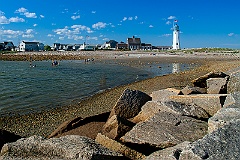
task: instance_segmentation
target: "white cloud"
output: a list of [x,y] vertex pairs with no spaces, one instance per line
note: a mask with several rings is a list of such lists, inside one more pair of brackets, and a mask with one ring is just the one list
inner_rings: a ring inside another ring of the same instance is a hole
[[172,35],[173,34],[164,34],[162,36],[164,37],[168,37]]
[[45,18],[45,16],[41,15],[40,16],[41,18]]
[[98,22],[98,23],[92,25],[92,28],[97,29],[105,28],[107,24],[102,22]]
[[32,13],[28,12],[28,10],[27,9],[22,7],[23,8],[20,8],[14,12],[17,13],[21,13],[19,14],[24,15],[28,18],[37,18],[36,13]]
[[95,11],[90,12],[93,14],[94,14],[97,12]]
[[133,20],[133,17],[129,17],[128,20],[131,20],[129,21]]
[[71,19],[75,20],[80,18],[80,15],[76,16],[71,16]]
[[153,28],[154,26],[153,25],[149,25],[149,28]]
[[135,16],[134,19],[137,20],[138,18],[138,16]]
[[104,41],[109,41],[109,38],[103,38]]
[[170,16],[166,19],[173,20],[171,19],[176,19],[176,17],[174,16]]
[[124,16],[123,21],[125,21],[129,18],[125,17]]
[[59,37],[60,40],[64,40],[64,37]]
[[46,36],[51,37],[55,37],[55,35],[49,34]]
[[31,34],[33,31],[33,29],[27,29],[26,32],[27,34]]
[[0,24],[9,24],[9,20],[3,15],[1,16],[0,17]]
[[236,35],[233,33],[229,33],[228,36],[230,37]]
[[171,21],[167,21],[166,24],[169,25],[173,23]]
[[35,27],[38,25],[36,24],[32,25]]
[[22,37],[25,38],[33,38],[35,36],[32,34],[23,34]]
[[13,17],[9,19],[9,22],[24,22],[26,21],[22,18],[17,17]]
[[7,30],[0,30],[0,34],[4,37],[13,38],[15,38],[23,34],[23,32],[21,31]]

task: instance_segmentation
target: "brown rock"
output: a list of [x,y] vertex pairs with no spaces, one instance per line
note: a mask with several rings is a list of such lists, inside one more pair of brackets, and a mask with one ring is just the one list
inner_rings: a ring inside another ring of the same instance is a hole
[[206,80],[207,84],[207,93],[210,94],[226,94],[227,92],[227,86],[228,78],[210,78]]
[[125,118],[127,119],[132,118],[138,114],[141,110],[141,108],[146,102],[151,100],[151,97],[145,93],[141,92],[142,91],[126,89],[121,96],[112,110],[110,114],[109,118],[114,115],[116,115],[120,117]]
[[151,97],[152,95],[152,101],[162,101],[160,102],[164,101],[168,101],[169,100],[169,96],[177,95],[182,94],[181,91],[173,88],[166,88],[168,89],[164,89],[152,92]]

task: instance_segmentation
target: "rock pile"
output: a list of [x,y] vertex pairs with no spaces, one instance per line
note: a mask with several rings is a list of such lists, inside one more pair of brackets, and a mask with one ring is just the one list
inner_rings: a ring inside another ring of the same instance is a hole
[[[65,136],[58,138],[50,138],[74,127],[90,121],[79,118],[67,122],[62,125],[49,136],[50,140],[35,136],[20,139],[15,142],[5,144],[2,149],[0,154],[0,158],[5,159],[17,158],[26,159],[30,158],[47,159],[149,159],[167,159],[171,160],[186,159],[240,159],[240,151],[239,147],[240,141],[240,109],[239,88],[235,83],[239,84],[240,74],[240,68],[228,73],[221,73],[212,72],[197,79],[192,81],[192,85],[179,90],[171,88],[155,91],[150,96],[140,91],[127,89],[123,93],[110,113],[102,114],[107,119],[100,134],[99,132],[94,140],[86,137],[78,136]],[[228,88],[231,88],[230,92]]]

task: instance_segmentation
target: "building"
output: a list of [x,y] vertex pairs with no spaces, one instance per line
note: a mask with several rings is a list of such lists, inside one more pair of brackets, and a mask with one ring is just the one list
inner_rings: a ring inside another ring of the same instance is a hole
[[172,49],[172,46],[153,46],[152,49],[155,50],[168,50]]
[[142,43],[141,46],[141,50],[152,50],[152,45],[150,44]]
[[2,50],[13,51],[15,48],[14,44],[12,43],[14,42],[9,42],[11,41],[7,42],[6,41],[1,43],[0,44],[0,50]]
[[43,51],[44,49],[44,44],[43,43],[35,42],[28,42],[22,41],[19,46],[19,51]]
[[106,42],[102,45],[101,45],[100,49],[116,49],[116,44],[117,46],[118,42],[114,40],[111,40]]
[[116,49],[119,50],[127,50],[128,48],[128,44],[124,43],[125,42],[121,42],[116,44]]
[[133,38],[127,38],[128,49],[131,50],[140,50],[141,48],[141,39],[139,38],[135,38],[135,36],[131,37]]
[[180,46],[179,33],[180,32],[179,27],[176,23],[173,28],[173,40],[172,49],[176,50],[180,49]]

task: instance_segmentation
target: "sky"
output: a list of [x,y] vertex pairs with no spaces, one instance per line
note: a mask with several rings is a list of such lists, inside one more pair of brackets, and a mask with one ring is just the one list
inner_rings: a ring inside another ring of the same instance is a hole
[[112,40],[119,42],[126,42],[127,38],[134,36],[140,38],[143,43],[150,43],[155,46],[172,46],[172,28],[175,19],[180,28],[180,42],[181,48],[191,48],[214,47],[240,49],[240,22],[239,20],[240,12],[239,8],[240,4],[240,0],[149,0],[145,1],[141,0],[124,0],[118,1],[106,0],[102,1],[98,0],[28,0],[14,0],[10,1],[0,0],[0,42],[7,41],[12,41],[16,47],[22,41],[37,41],[51,46],[55,43],[70,44],[81,44],[85,42],[92,44],[102,44],[107,41]]

